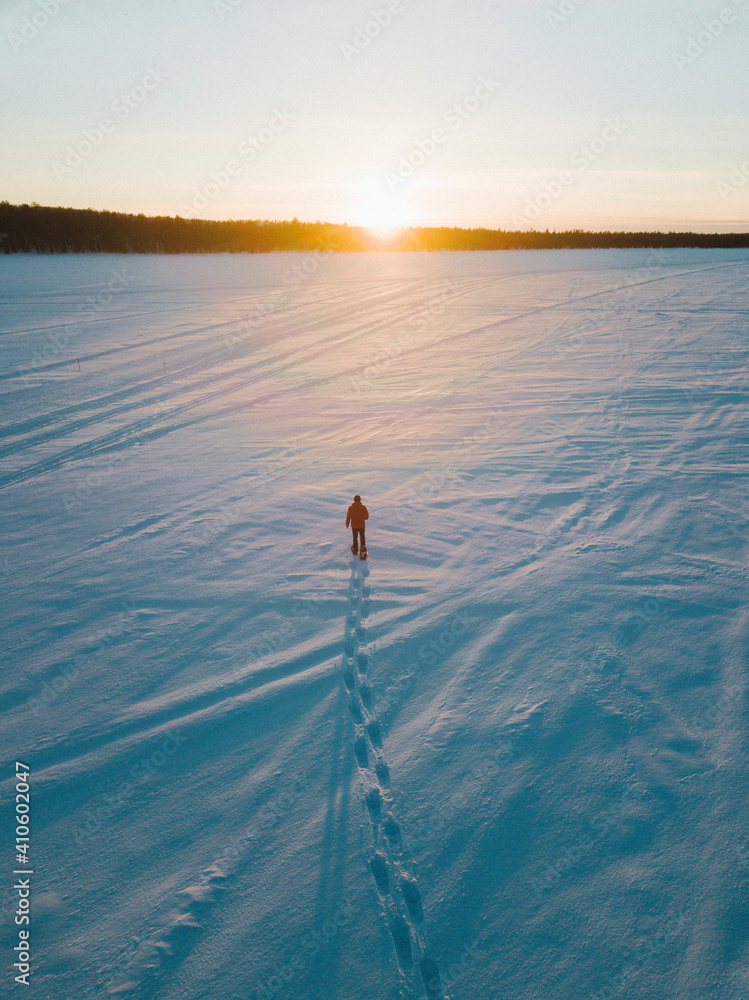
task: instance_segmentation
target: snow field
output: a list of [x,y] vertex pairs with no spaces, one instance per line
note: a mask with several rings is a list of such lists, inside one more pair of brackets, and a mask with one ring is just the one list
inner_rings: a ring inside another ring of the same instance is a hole
[[[746,787],[747,373],[746,252],[594,252],[237,257],[4,257],[1,265],[0,500],[4,530],[0,558],[6,669],[2,676],[3,792],[9,794],[13,759],[32,765],[34,995],[226,1000],[510,996],[525,998],[742,998],[749,989],[749,860]],[[357,491],[369,508],[367,563],[351,560],[344,512]]]

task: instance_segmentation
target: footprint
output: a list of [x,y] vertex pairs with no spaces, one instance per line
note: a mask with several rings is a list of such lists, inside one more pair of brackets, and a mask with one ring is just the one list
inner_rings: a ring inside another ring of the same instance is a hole
[[369,598],[371,594],[371,587],[365,584],[362,588],[362,596],[365,598]]
[[382,739],[381,728],[379,722],[373,719],[367,726],[367,731],[373,746],[379,749],[382,749]]
[[388,871],[386,860],[380,853],[375,854],[370,863],[371,868],[378,890],[382,895],[386,895],[390,892]]
[[364,642],[366,635],[366,630],[363,625],[358,624],[355,629],[356,635],[360,642]]
[[360,687],[360,694],[362,702],[366,707],[371,709],[373,702],[373,698],[371,690],[368,684],[364,683]]
[[420,962],[419,966],[426,992],[427,997],[436,999],[443,997],[440,978],[438,968],[435,962],[428,956],[424,956]]
[[365,600],[362,605],[360,615],[361,619],[366,619],[370,613],[370,600]]
[[345,665],[344,670],[344,680],[346,688],[349,692],[353,690],[355,686],[355,676],[353,663]]
[[353,657],[354,653],[354,642],[352,638],[347,638],[344,643],[344,651],[348,657]]
[[423,921],[424,915],[419,890],[415,883],[409,879],[402,879],[400,887],[410,916],[414,922],[419,924]]
[[226,889],[227,876],[218,868],[213,866],[204,870],[200,880],[179,892],[180,901],[169,915],[166,924],[155,930],[151,936],[142,940],[126,973],[127,981],[116,985],[108,992],[123,995],[135,993],[139,996],[152,995],[154,984],[162,974],[174,968],[184,959],[197,938],[204,930],[204,918]]
[[398,963],[404,971],[410,970],[413,964],[410,933],[409,926],[402,917],[398,916],[390,919],[390,928],[395,946]]
[[366,802],[370,817],[373,822],[378,822],[381,816],[382,808],[382,797],[379,788],[374,788],[369,791],[366,798]]
[[367,653],[359,653],[357,657],[357,661],[358,671],[361,676],[366,673],[369,662]]
[[400,849],[402,844],[400,829],[398,824],[392,816],[388,815],[385,821],[384,830],[390,846],[392,850]]
[[362,725],[364,721],[361,709],[359,702],[351,698],[348,704],[348,710],[354,722],[359,725]]
[[388,787],[390,782],[390,773],[387,764],[381,760],[377,760],[375,766],[376,773],[379,784],[384,787]]
[[360,768],[365,769],[368,767],[368,754],[365,740],[363,736],[359,736],[355,741],[354,748],[357,762]]

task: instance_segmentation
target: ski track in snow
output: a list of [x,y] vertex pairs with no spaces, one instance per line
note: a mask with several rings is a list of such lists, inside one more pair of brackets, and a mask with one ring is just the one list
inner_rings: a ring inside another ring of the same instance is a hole
[[[372,300],[360,303],[357,310],[362,320],[350,331],[349,326],[355,317],[350,300],[340,306],[327,300],[319,304],[319,319],[293,328],[294,336],[327,327],[345,318],[347,329],[344,337],[337,333],[311,352],[287,351],[270,358],[262,374],[244,377],[258,366],[255,358],[248,364],[232,365],[229,370],[202,376],[205,370],[224,360],[213,355],[177,370],[174,377],[182,380],[197,374],[199,379],[184,388],[172,385],[147,397],[112,407],[110,403],[162,386],[173,378],[165,376],[87,405],[106,408],[103,413],[53,426],[46,433],[32,434],[8,446],[0,446],[0,462],[50,440],[57,440],[106,420],[138,410],[157,410],[158,417],[146,416],[109,433],[62,451],[54,456],[0,477],[0,489],[49,472],[71,462],[119,448],[136,436],[143,441],[282,397],[288,390],[284,388],[256,396],[252,400],[223,406],[185,420],[176,419],[193,410],[272,379],[305,363],[360,340],[363,333],[370,337],[380,331],[387,331],[404,312],[403,294],[388,296],[384,306],[376,301],[383,296],[379,291]],[[554,310],[656,282],[693,275],[727,266],[722,264],[643,279],[603,289],[571,301],[567,299],[495,320],[489,325],[491,329]],[[441,338],[433,346],[483,333],[488,327],[479,326]],[[316,384],[356,374],[370,364],[364,363],[316,380],[309,384]],[[33,421],[4,428],[1,436],[16,436],[37,428]],[[496,278],[464,283],[461,293],[466,295],[482,287],[496,286]],[[172,400],[187,393],[192,398],[175,406]],[[231,380],[231,384],[197,395],[200,391]],[[34,375],[42,375],[50,366],[34,368]],[[523,280],[524,274],[502,280]],[[420,345],[410,350],[421,352],[425,349]],[[518,353],[528,351],[527,344]],[[412,351],[402,351],[403,357]]]

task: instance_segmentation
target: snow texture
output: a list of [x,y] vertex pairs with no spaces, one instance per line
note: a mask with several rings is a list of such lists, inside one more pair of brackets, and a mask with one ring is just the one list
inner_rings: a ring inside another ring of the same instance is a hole
[[[14,760],[32,768],[33,976],[27,996],[195,1000],[463,998],[733,1000],[749,999],[749,832],[747,828],[747,379],[749,253],[745,251],[561,251],[514,253],[154,257],[2,257],[0,486],[3,653],[1,716],[4,868],[10,870]],[[352,558],[344,514],[356,492],[369,508],[367,563]],[[6,980],[14,941],[12,881],[6,874],[1,905]]]

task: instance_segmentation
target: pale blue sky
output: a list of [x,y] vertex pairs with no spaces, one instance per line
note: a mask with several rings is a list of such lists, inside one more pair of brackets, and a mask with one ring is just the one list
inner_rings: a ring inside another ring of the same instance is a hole
[[493,0],[376,0],[372,3],[241,0],[31,0],[4,2],[0,14],[3,92],[0,199],[216,218],[265,218],[526,228],[689,228],[749,231],[749,0]]

